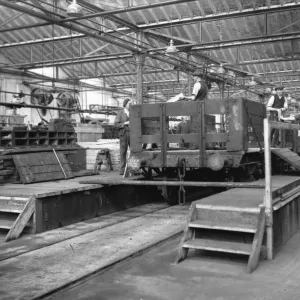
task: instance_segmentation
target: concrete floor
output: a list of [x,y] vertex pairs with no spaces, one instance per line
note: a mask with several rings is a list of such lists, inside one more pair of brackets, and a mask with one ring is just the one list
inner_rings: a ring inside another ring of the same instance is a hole
[[222,258],[218,255],[210,256],[191,252],[186,260],[177,265],[172,265],[175,255],[175,250],[179,242],[179,238],[168,241],[138,257],[118,265],[100,275],[94,277],[85,282],[51,298],[57,300],[72,300],[76,299],[101,300],[111,299],[122,300],[171,300],[186,300],[190,299],[211,300],[221,300],[226,299],[235,300],[263,300],[272,299],[285,300],[300,299],[300,233],[298,233],[282,248],[273,261],[261,261],[257,269],[251,274],[246,274],[246,260],[242,257],[237,259],[232,257]]

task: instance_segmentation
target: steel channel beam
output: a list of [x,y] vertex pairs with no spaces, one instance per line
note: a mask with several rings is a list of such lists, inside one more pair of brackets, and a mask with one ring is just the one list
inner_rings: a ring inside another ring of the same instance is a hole
[[[195,51],[210,50],[214,50],[222,48],[227,48],[241,46],[246,46],[255,44],[279,42],[291,40],[298,39],[300,38],[300,31],[296,31],[298,32],[285,33],[273,35],[269,35],[268,37],[262,36],[256,37],[252,37],[241,39],[218,42],[196,43],[190,44],[176,45],[177,50],[178,49],[190,47],[192,52]],[[147,49],[148,52],[164,51],[168,47],[161,47],[157,48]]]
[[[272,13],[279,12],[288,11],[300,8],[300,3],[287,3],[283,5],[276,5],[260,7],[248,9],[239,10],[228,12],[224,12],[202,16],[195,16],[176,20],[172,20],[172,26],[183,25],[200,22],[206,22],[219,20],[224,19],[238,18],[256,15],[268,13]],[[136,26],[139,30],[165,28],[166,27],[170,27],[170,20],[165,20],[167,21],[162,21],[151,24],[147,24],[141,25]],[[7,29],[0,30],[0,32],[4,32],[16,30],[26,29],[36,27],[51,25],[53,22],[42,22],[44,23],[28,25],[24,27],[7,28]],[[128,26],[123,28],[119,28],[118,31],[127,31],[129,30]],[[116,10],[112,10],[108,13],[117,13]],[[135,10],[139,10],[141,8],[136,7]],[[130,12],[126,8],[124,12]],[[116,19],[115,22],[119,22]]]
[[247,61],[243,61],[232,63],[224,63],[223,66],[229,66],[244,65],[261,64],[271,63],[280,62],[292,61],[296,61],[300,60],[300,57],[296,57],[287,57],[269,58],[264,58],[255,60]]
[[124,185],[147,186],[173,186],[177,187],[181,186],[200,187],[216,187],[237,188],[265,188],[265,184],[251,183],[226,182],[200,182],[184,181],[178,182],[180,181],[157,181],[129,180],[123,179],[125,180],[116,180],[102,179],[97,180],[87,180],[79,181],[80,184],[88,184],[111,185]]
[[[214,21],[222,19],[222,20],[229,19],[245,17],[263,14],[267,13],[267,14],[271,13],[287,11],[298,9],[300,8],[300,4],[296,3],[287,3],[283,5],[276,5],[260,7],[253,8],[233,11],[229,11],[213,14],[202,16],[195,16],[187,18],[184,18],[176,20],[172,20],[172,26],[184,25],[193,23],[202,22],[207,22]],[[170,27],[170,22],[171,21],[167,20],[156,23],[151,24],[139,25],[139,29],[155,29],[167,27]]]
[[[107,19],[109,19],[113,21],[129,28],[134,31],[139,31],[139,27],[123,19],[113,15],[112,16],[108,16]],[[82,6],[93,11],[104,12],[105,10],[98,7],[86,1],[82,0],[77,0],[78,3]]]
[[193,2],[197,0],[171,0],[173,1],[160,2],[152,4],[145,5],[139,6],[131,6],[124,9],[118,9],[99,12],[87,15],[81,17],[67,18],[66,19],[62,21],[62,23],[87,19],[91,19],[91,18],[107,16],[112,15],[134,11],[147,9],[151,9],[164,6],[175,5],[182,3]]
[[52,23],[63,27],[86,35],[87,36],[101,40],[107,43],[111,43],[122,48],[124,48],[131,51],[135,53],[139,52],[135,46],[120,42],[110,38],[97,34],[93,33],[90,31],[83,29],[77,25],[73,24],[69,24],[63,23],[60,22],[66,19],[55,19],[46,15],[24,7],[11,2],[10,1],[0,0],[0,5],[19,11],[38,18],[44,20],[48,21]]
[[89,63],[105,61],[115,60],[132,58],[134,54],[128,53],[123,53],[125,54],[100,55],[87,57],[85,58],[77,57],[66,59],[58,59],[54,61],[52,60],[38,62],[34,63],[22,64],[6,65],[5,67],[15,68],[20,69],[29,69],[46,67],[59,66],[70,65],[84,63]]
[[26,41],[21,41],[12,43],[8,43],[0,44],[0,49],[3,49],[13,47],[18,47],[32,45],[39,44],[43,44],[49,42],[63,41],[71,39],[82,38],[87,36],[83,34],[73,34],[71,35],[60,36],[45,38],[37,39]]

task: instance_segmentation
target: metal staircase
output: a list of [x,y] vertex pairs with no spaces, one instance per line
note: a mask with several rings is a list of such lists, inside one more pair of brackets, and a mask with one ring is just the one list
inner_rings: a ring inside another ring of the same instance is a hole
[[223,206],[216,206],[201,204],[193,202],[190,207],[187,224],[180,243],[175,263],[179,262],[187,257],[189,249],[193,249],[227,253],[245,255],[249,256],[247,268],[247,272],[250,273],[257,267],[259,260],[265,227],[265,207],[253,208],[242,208]]

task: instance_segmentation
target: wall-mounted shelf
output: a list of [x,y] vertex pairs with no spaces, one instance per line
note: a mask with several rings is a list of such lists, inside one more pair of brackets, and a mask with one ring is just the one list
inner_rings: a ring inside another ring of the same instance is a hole
[[57,131],[45,131],[23,130],[0,130],[0,146],[5,148],[17,146],[17,147],[28,146],[45,146],[49,145],[53,146],[60,145],[71,145],[77,143],[77,136],[75,132]]

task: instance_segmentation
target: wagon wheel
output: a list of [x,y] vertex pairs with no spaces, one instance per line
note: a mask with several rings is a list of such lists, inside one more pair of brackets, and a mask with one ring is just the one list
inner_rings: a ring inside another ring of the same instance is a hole
[[67,107],[69,102],[70,96],[69,94],[65,93],[60,93],[57,98],[57,105],[60,107]]

